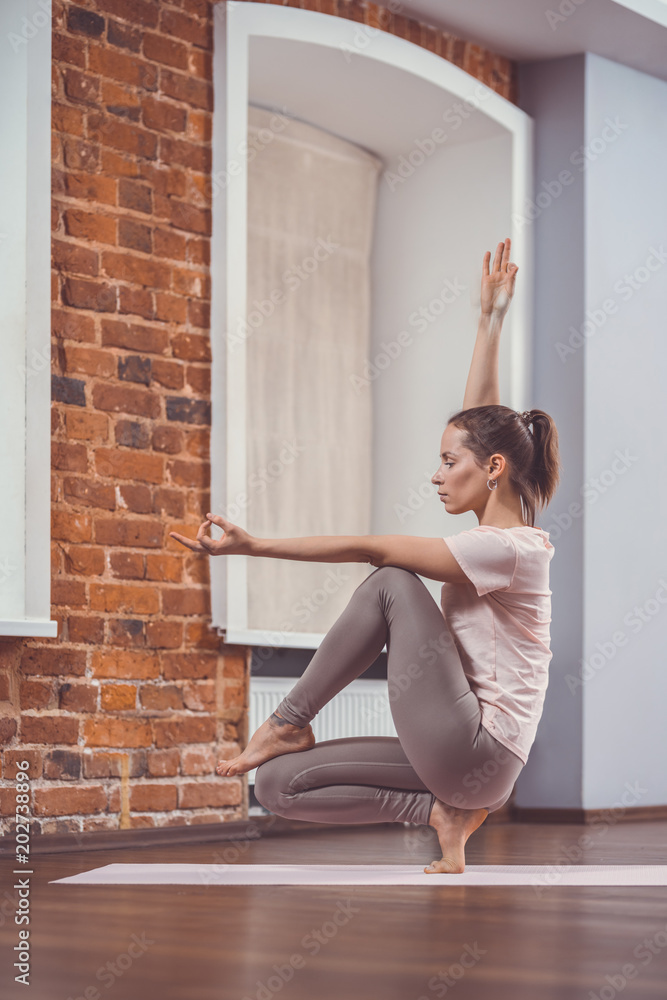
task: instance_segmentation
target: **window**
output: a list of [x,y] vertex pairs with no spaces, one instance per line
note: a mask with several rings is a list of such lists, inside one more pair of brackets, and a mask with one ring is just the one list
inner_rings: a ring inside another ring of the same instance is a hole
[[0,554],[0,634],[7,636],[56,636],[58,623],[50,620],[50,268],[51,16],[37,0],[13,0],[0,4],[0,36],[4,41],[0,69],[0,326],[2,341],[2,364],[0,368],[0,405],[2,409],[0,444],[0,521],[3,539]]
[[[274,116],[276,135],[282,116],[303,130],[318,129],[380,161],[370,255],[369,331],[366,360],[348,362],[349,399],[367,399],[371,411],[369,532],[439,536],[475,526],[474,514],[455,519],[444,513],[431,483],[440,437],[449,415],[460,408],[474,343],[483,252],[509,234],[524,274],[500,345],[501,398],[518,410],[526,397],[530,322],[530,226],[521,222],[521,211],[531,194],[531,119],[456,66],[407,41],[342,18],[278,5],[219,3],[215,5],[214,70],[212,290],[212,506],[235,523],[252,531],[252,441],[254,408],[261,408],[250,337],[235,334],[249,329],[257,278],[249,230],[249,173],[272,139],[265,122]],[[316,648],[359,582],[354,571],[370,572],[369,564],[317,564],[284,559],[282,572],[264,570],[269,561],[232,556],[211,560],[213,621],[231,643]],[[351,570],[330,599],[309,616],[292,605],[264,615],[257,582],[264,572],[277,592],[286,573],[302,597],[316,604],[312,573],[319,572],[323,595],[327,571]],[[291,535],[356,533],[346,527],[356,513],[353,498],[340,512],[335,532],[318,528],[318,487],[331,481],[331,457],[326,447],[308,464],[302,528]],[[317,365],[309,366],[306,351],[301,359],[312,382],[311,397],[327,389]],[[296,409],[300,402],[286,384],[282,406]],[[277,511],[274,529],[266,537],[285,537]],[[296,415],[305,431],[308,427],[308,406]],[[424,581],[439,598],[438,582]],[[261,113],[263,134],[252,123]],[[298,301],[307,310],[307,294]]]

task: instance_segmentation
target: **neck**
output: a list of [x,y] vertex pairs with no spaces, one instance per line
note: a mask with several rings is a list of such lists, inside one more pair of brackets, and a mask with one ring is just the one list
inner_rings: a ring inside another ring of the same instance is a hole
[[494,519],[488,519],[479,522],[480,526],[492,526],[501,528],[505,528],[523,526],[529,526],[523,521],[517,521],[510,523],[499,523]]
[[480,525],[485,525],[505,528],[525,525],[520,502],[513,496],[508,502],[502,497],[497,497],[493,494],[489,499],[481,511],[475,511]]

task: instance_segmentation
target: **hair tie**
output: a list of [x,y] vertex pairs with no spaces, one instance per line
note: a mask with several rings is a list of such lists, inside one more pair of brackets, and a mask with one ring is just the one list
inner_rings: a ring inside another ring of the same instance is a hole
[[520,415],[526,422],[526,423],[530,423],[532,418],[531,417],[531,412],[533,411],[528,410],[527,411],[523,411]]

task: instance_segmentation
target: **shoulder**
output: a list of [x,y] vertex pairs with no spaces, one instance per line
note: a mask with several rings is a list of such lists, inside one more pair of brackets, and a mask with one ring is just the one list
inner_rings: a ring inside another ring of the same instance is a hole
[[451,551],[468,577],[475,585],[479,596],[492,590],[506,589],[510,586],[516,569],[518,558],[518,548],[510,533],[506,530],[486,525],[480,525],[445,538]]
[[482,548],[486,547],[503,548],[514,551],[517,547],[515,533],[492,525],[478,525],[455,534],[448,539],[461,540]]

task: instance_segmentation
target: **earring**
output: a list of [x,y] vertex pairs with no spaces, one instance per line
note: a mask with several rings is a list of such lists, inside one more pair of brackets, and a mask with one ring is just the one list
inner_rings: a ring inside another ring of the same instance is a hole
[[[487,481],[487,486],[489,490],[492,490],[497,489],[498,484],[497,480],[493,480],[489,479]],[[492,486],[488,485],[491,481],[495,484]]]

